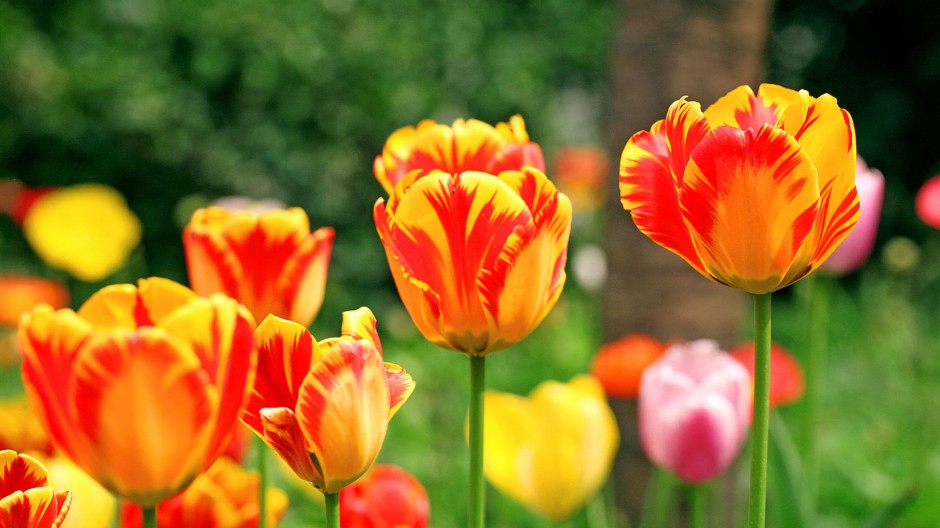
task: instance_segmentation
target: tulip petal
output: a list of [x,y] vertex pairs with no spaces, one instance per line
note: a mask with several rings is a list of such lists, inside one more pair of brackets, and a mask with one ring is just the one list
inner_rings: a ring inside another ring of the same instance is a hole
[[730,126],[744,130],[757,129],[766,124],[776,127],[780,126],[792,135],[796,130],[791,128],[795,115],[785,115],[788,109],[794,111],[800,107],[801,94],[794,90],[771,84],[762,84],[756,95],[748,85],[740,86],[719,99],[705,110],[704,114],[713,129],[722,126]]
[[22,318],[18,335],[20,349],[23,357],[22,374],[26,391],[38,409],[39,418],[57,446],[77,462],[86,456],[80,452],[75,432],[68,419],[69,411],[64,405],[73,360],[77,352],[93,335],[93,328],[69,309],[54,311],[47,305],[41,305]]
[[301,387],[312,365],[320,362],[321,358],[320,348],[306,328],[297,323],[269,315],[258,327],[254,335],[258,356],[257,373],[250,396],[241,417],[243,422],[260,436],[264,436],[262,413],[265,408],[295,408]]
[[213,426],[213,438],[206,456],[203,469],[207,469],[227,445],[233,433],[233,428],[246,401],[253,382],[257,357],[253,339],[254,321],[250,313],[235,301],[221,294],[215,294],[210,297],[197,299],[167,316],[160,322],[160,326],[194,352],[211,382],[221,396],[216,422]]
[[63,523],[67,515],[71,508],[72,498],[72,494],[70,491],[56,492],[56,503],[58,510],[57,514],[50,527],[51,528],[59,528]]
[[488,169],[488,165],[505,142],[495,128],[483,122],[472,119],[466,121],[457,119],[451,127],[440,124],[420,130],[420,136],[415,138],[415,144],[406,162],[406,172],[417,170],[424,172],[439,170],[452,174],[470,171],[484,171]]
[[312,368],[300,390],[296,414],[307,443],[321,470],[324,480],[321,491],[334,493],[360,477],[373,463],[385,438],[389,416],[389,388],[384,365],[374,347],[366,341],[341,340]]
[[0,527],[7,528],[26,528],[50,526],[59,513],[57,507],[57,499],[51,487],[42,487],[13,492],[0,498]]
[[307,327],[313,322],[323,302],[327,273],[335,235],[333,228],[320,228],[313,232],[303,240],[286,262],[279,278],[274,286],[279,298],[289,300],[289,312],[282,315]]
[[194,354],[181,346],[161,329],[143,328],[135,332],[117,332],[96,336],[77,355],[73,365],[73,378],[66,401],[72,402],[70,421],[84,440],[95,447],[84,469],[95,476],[103,486],[141,506],[150,506],[181,489],[198,474],[211,437],[219,398]]
[[[703,265],[682,219],[677,190],[681,184],[692,149],[699,144],[708,130],[708,124],[701,112],[699,105],[681,99],[671,105],[666,119],[653,125],[650,131],[642,131],[634,135],[624,148],[620,161],[619,184],[621,202],[624,208],[629,211],[637,228],[657,243],[683,258],[700,273],[704,273]],[[685,140],[685,134],[692,136]]]
[[405,162],[417,143],[416,138],[421,136],[427,130],[441,125],[432,120],[422,120],[416,127],[408,126],[400,128],[391,134],[384,145],[382,154],[376,157],[373,164],[374,175],[389,195],[393,193],[394,188],[410,169]]
[[534,493],[533,484],[524,470],[532,465],[534,456],[533,443],[537,438],[539,430],[537,423],[539,417],[531,412],[528,400],[517,395],[487,391],[484,395],[484,407],[486,411],[484,418],[484,471],[489,481],[495,486],[511,497],[526,504],[530,503]]
[[184,230],[183,237],[190,283],[195,291],[203,295],[218,292],[222,292],[235,296],[239,290],[239,285],[243,280],[243,271],[237,258],[228,249],[222,234],[232,213],[225,209],[216,206],[197,210]]
[[294,412],[286,408],[267,408],[261,410],[260,416],[263,432],[263,437],[267,444],[288,464],[298,477],[322,489],[324,480],[319,468],[315,466],[315,461],[311,458],[304,434]]
[[138,286],[127,284],[119,284],[104,287],[89,298],[78,311],[78,315],[100,331],[120,328],[125,329],[134,329],[140,326],[151,326],[177,308],[196,298],[196,294],[184,286],[164,278],[153,277],[138,281]]
[[382,354],[382,348],[380,339],[377,330],[377,321],[372,311],[367,307],[362,307],[355,310],[343,312],[341,335],[356,340],[365,340],[370,342],[376,348],[381,358]]
[[691,483],[698,483],[709,479],[727,468],[737,453],[743,437],[736,428],[740,418],[735,416],[735,409],[722,398],[712,394],[705,394],[699,399],[685,399],[679,406],[693,407],[678,409],[665,408],[660,411],[681,420],[672,421],[667,418],[662,419],[671,429],[663,438],[674,440],[666,446],[666,458],[673,465],[672,469],[684,480]]
[[786,285],[781,283],[792,269],[804,270],[810,263],[796,258],[816,219],[819,190],[816,184],[816,171],[810,159],[786,132],[766,125],[758,130],[743,131],[729,127],[716,128],[694,151],[679,196],[683,216],[706,270],[715,280],[752,293],[767,293]]
[[386,378],[388,383],[389,393],[389,414],[388,419],[390,420],[398,410],[410,396],[415,387],[415,383],[412,378],[401,366],[390,363],[385,363]]
[[19,454],[10,450],[2,450],[0,454],[0,497],[5,497],[17,491],[25,491],[32,488],[51,487],[46,467],[33,457],[23,454]]

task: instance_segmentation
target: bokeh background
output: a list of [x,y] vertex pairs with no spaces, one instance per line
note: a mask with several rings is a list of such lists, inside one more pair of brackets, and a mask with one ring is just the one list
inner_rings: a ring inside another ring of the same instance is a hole
[[[0,180],[17,180],[30,187],[101,181],[121,191],[144,225],[142,243],[121,271],[95,284],[68,278],[40,261],[10,218],[0,217],[0,272],[21,272],[67,280],[76,306],[101,285],[155,275],[187,281],[180,232],[194,209],[227,194],[276,199],[305,208],[314,227],[331,226],[337,231],[324,306],[312,329],[317,337],[337,335],[342,311],[368,304],[377,314],[389,359],[406,367],[419,383],[413,398],[393,422],[382,457],[414,472],[430,491],[434,527],[462,526],[464,520],[466,361],[423,342],[399,302],[371,218],[371,206],[384,191],[371,175],[372,163],[391,131],[429,117],[443,122],[472,117],[494,123],[522,113],[532,139],[542,145],[553,177],[555,155],[565,146],[601,147],[612,163],[591,196],[612,196],[618,150],[638,128],[611,120],[610,101],[632,95],[611,88],[618,66],[614,43],[618,21],[626,16],[642,25],[649,14],[628,1],[574,0],[396,0],[281,0],[277,2],[198,0],[0,0]],[[832,300],[832,347],[824,393],[823,466],[817,527],[937,526],[940,522],[940,427],[935,410],[940,403],[940,263],[940,233],[920,223],[913,211],[913,195],[924,180],[940,171],[940,136],[933,99],[940,90],[940,9],[922,3],[885,0],[781,0],[768,6],[760,79],[836,96],[855,119],[860,154],[888,178],[884,209],[873,259],[865,268],[837,281]],[[604,222],[630,225],[629,218],[589,200],[576,212],[566,293],[545,324],[522,345],[492,357],[488,386],[524,395],[543,379],[566,380],[583,371],[605,336],[648,331],[644,327],[602,328],[603,251],[624,242],[605,236]],[[805,311],[798,286],[778,296],[774,338],[798,354],[805,343]],[[549,524],[490,489],[492,526],[540,526]],[[298,493],[284,527],[308,525],[321,513]],[[619,504],[626,487],[645,490],[646,480],[619,473],[604,497]],[[734,1],[667,1],[678,10],[727,10]],[[797,526],[773,500],[771,522],[781,527]],[[14,375],[6,375],[1,393],[19,391]],[[782,411],[783,419],[799,421],[800,405]],[[683,95],[710,103],[693,91],[667,94],[669,101]],[[592,516],[582,512],[571,525],[588,525]],[[748,313],[745,299],[728,310]],[[650,305],[643,310],[668,312],[669,306]],[[732,331],[746,339],[747,324]]]

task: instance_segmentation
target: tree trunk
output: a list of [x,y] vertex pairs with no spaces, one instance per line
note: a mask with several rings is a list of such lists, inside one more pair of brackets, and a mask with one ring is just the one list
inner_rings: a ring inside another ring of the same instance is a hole
[[[664,118],[669,104],[684,95],[703,104],[703,109],[736,86],[747,83],[754,87],[761,77],[772,6],[770,0],[620,0],[613,46],[607,134],[609,152],[617,159],[630,136]],[[608,204],[605,232],[609,262],[609,279],[602,298],[604,341],[613,340],[629,332],[649,333],[661,339],[713,338],[727,348],[737,342],[740,316],[747,311],[741,293],[704,279],[679,257],[653,243],[636,229],[626,211],[622,210],[616,191]],[[622,444],[615,468],[615,485],[618,509],[629,518],[632,526],[637,526],[651,469],[638,441],[635,402],[618,402],[615,406],[621,426]],[[616,175],[610,187],[616,189]]]

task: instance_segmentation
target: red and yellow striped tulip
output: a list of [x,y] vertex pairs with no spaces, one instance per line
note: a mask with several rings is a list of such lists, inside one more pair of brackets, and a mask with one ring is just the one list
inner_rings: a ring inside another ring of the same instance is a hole
[[325,227],[311,232],[308,217],[302,209],[294,208],[257,213],[245,212],[233,213],[217,206],[195,211],[183,235],[190,281],[194,290],[201,295],[221,292],[237,300],[249,309],[258,322],[271,314],[298,322],[307,326],[314,320],[323,302],[327,274],[334,236],[333,228]]
[[164,278],[141,279],[136,287],[128,284],[107,286],[96,293],[76,312],[66,309],[56,311],[43,304],[22,318],[18,337],[23,358],[22,371],[25,388],[58,449],[110,491],[143,507],[150,507],[181,490],[210,466],[228,443],[253,380],[257,358],[252,338],[255,323],[248,310],[221,294],[202,299],[187,288]]
[[859,201],[855,186],[856,144],[853,122],[848,112],[838,107],[836,99],[828,94],[818,97],[765,83],[756,94],[747,86],[738,87],[702,112],[700,104],[682,98],[671,105],[665,119],[634,135],[624,148],[620,166],[620,196],[624,208],[631,211],[636,226],[655,242],[676,253],[708,279],[755,294],[769,293],[795,282],[820,266],[854,227],[859,217]]
[[414,180],[398,186],[388,200],[379,199],[374,206],[374,218],[398,291],[407,310],[424,337],[435,344],[473,356],[480,356],[503,349],[523,339],[544,319],[559,297],[566,279],[565,266],[572,211],[570,202],[539,169],[525,167],[520,171],[506,171],[496,175],[480,172],[411,174]]
[[514,115],[508,123],[498,123],[495,127],[481,121],[457,119],[451,127],[431,120],[423,120],[415,127],[409,126],[398,129],[386,141],[382,154],[375,158],[373,168],[375,177],[388,193],[392,194],[395,186],[414,170],[423,173],[438,170],[454,174],[469,171],[479,171],[494,174],[507,170],[521,170],[525,165],[545,172],[544,157],[540,146],[530,140],[522,116]]
[[[197,479],[183,492],[161,503],[157,510],[158,528],[183,528],[187,527],[210,528],[258,528],[260,513],[258,503],[260,480],[258,474],[246,472],[235,461],[221,456],[208,471]],[[288,496],[280,489],[269,487],[266,491],[268,510],[265,528],[274,528],[284,516],[288,503]],[[125,504],[121,511],[121,528],[141,528],[144,524],[141,510],[137,505]]]
[[257,329],[255,338],[259,352],[258,373],[248,405],[242,415],[242,421],[269,445],[299,477],[326,493],[335,493],[356,480],[371,467],[384,441],[389,421],[413,391],[414,381],[400,366],[384,362],[373,314],[367,307],[343,313],[342,337],[316,342],[304,326],[273,316],[267,317]]
[[71,493],[67,491],[55,493],[46,468],[38,461],[32,457],[9,450],[0,451],[0,518],[0,528],[59,528],[69,511],[71,500]]

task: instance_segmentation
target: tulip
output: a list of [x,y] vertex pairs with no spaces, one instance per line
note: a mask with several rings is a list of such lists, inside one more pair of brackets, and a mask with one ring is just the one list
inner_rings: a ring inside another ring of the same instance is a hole
[[299,208],[258,213],[243,212],[233,213],[217,206],[196,210],[184,231],[183,238],[190,281],[194,290],[201,295],[220,292],[232,297],[247,307],[259,322],[270,314],[289,319],[308,327],[313,321],[323,302],[327,272],[334,236],[333,228],[321,228],[311,232],[306,212]]
[[383,362],[381,344],[375,329],[375,319],[368,307],[344,313],[342,337],[316,342],[304,326],[273,316],[267,317],[257,329],[255,338],[259,352],[258,373],[250,399],[241,420],[271,447],[297,475],[325,493],[334,494],[358,479],[373,463],[385,438],[388,422],[414,390],[414,381],[400,366]]
[[746,437],[751,417],[751,377],[743,366],[718,348],[717,343],[706,339],[684,344],[672,345],[662,358],[646,369],[642,378],[638,401],[639,427],[641,444],[648,457],[657,465],[673,472],[688,483],[699,483],[711,479],[726,469],[735,458]]
[[821,266],[822,270],[838,274],[844,274],[858,269],[868,260],[873,248],[878,227],[884,194],[885,180],[880,170],[869,168],[862,158],[858,156],[856,174],[856,186],[860,202],[860,216],[856,227],[843,241]]
[[140,241],[142,228],[139,220],[128,207],[122,195],[113,188],[99,184],[80,184],[56,189],[42,195],[30,206],[23,221],[23,231],[27,241],[36,253],[50,266],[60,269],[81,280],[90,282],[102,280],[122,267]]
[[59,188],[51,186],[43,187],[27,187],[17,180],[2,180],[0,183],[0,212],[9,215],[18,226],[22,227],[25,218],[32,206],[44,195]]
[[27,398],[23,397],[0,402],[0,414],[3,418],[3,424],[0,428],[0,450],[10,450],[23,453],[51,456],[54,450],[53,444]]
[[14,274],[0,275],[0,341],[0,366],[10,366],[18,363],[19,355],[16,345],[16,326],[21,316],[40,303],[45,303],[57,308],[62,308],[69,305],[70,297],[68,289],[58,281],[26,275]]
[[397,466],[389,464],[377,464],[359,480],[340,491],[342,527],[347,528],[427,528],[430,510],[429,500],[425,489],[415,477],[405,470]]
[[605,202],[607,189],[607,181],[610,165],[610,161],[605,149],[594,146],[569,146],[559,149],[554,156],[554,178],[561,190],[571,199],[575,213],[596,211]]
[[600,382],[609,397],[631,399],[636,398],[643,371],[660,357],[666,351],[667,345],[650,336],[643,334],[628,334],[615,341],[603,345],[597,352],[590,365],[590,371]]
[[484,430],[485,454],[484,472],[494,486],[532,510],[551,519],[562,520],[571,516],[599,491],[608,478],[619,443],[619,435],[616,420],[608,405],[601,384],[593,376],[581,375],[566,383],[547,381],[535,388],[528,398],[490,391],[485,396],[486,413]]
[[221,294],[202,299],[189,289],[163,278],[140,279],[137,286],[126,284],[108,286],[95,293],[77,312],[41,305],[23,317],[18,334],[23,358],[22,371],[25,388],[57,448],[108,490],[147,509],[184,488],[210,466],[227,445],[255,374],[256,356],[252,340],[254,322],[248,310]]
[[435,344],[473,356],[482,356],[505,348],[523,339],[540,323],[557,301],[565,281],[564,267],[571,220],[571,204],[539,170],[525,168],[521,171],[507,171],[496,176],[480,172],[466,172],[454,175],[436,171],[420,178],[408,187],[399,186],[387,203],[379,198],[374,209],[375,222],[397,287],[406,308],[424,337]]
[[828,94],[815,99],[805,92],[764,84],[755,95],[748,86],[739,87],[702,112],[698,103],[681,99],[672,104],[665,119],[634,135],[623,150],[620,169],[620,199],[639,229],[657,243],[678,254],[706,278],[758,295],[778,290],[807,275],[822,264],[854,227],[859,215],[859,201],[855,186],[856,153],[854,127],[850,115]]
[[117,503],[113,495],[103,488],[93,479],[63,456],[54,456],[43,461],[46,466],[53,481],[71,491],[72,495],[72,501],[68,516],[62,524],[60,528],[111,528],[115,514]]
[[929,179],[922,185],[917,194],[915,200],[915,209],[918,216],[925,224],[936,229],[940,229],[940,174]]
[[[260,480],[257,474],[246,472],[235,461],[221,456],[207,472],[199,477],[183,492],[161,503],[158,508],[158,528],[259,528],[258,492]],[[284,516],[288,503],[287,495],[279,488],[267,488],[267,501],[270,507],[265,528],[275,527]],[[142,514],[140,508],[131,504],[124,504],[121,513],[121,528],[142,528]]]
[[0,526],[7,528],[59,528],[69,511],[71,500],[71,493],[67,491],[55,493],[45,466],[32,457],[9,450],[0,451],[0,488],[2,492],[0,499]]
[[[771,376],[770,380],[769,403],[771,407],[797,402],[803,396],[805,385],[803,371],[797,359],[788,351],[774,342],[771,346],[770,367]],[[753,341],[741,345],[729,352],[732,357],[747,369],[752,378],[755,370],[755,347]]]
[[469,171],[479,171],[495,174],[507,170],[521,170],[525,165],[545,172],[545,166],[543,154],[539,145],[530,141],[522,116],[516,115],[507,123],[499,123],[495,127],[477,120],[456,120],[451,127],[431,120],[423,120],[415,127],[408,126],[396,130],[385,143],[382,154],[376,157],[373,166],[374,175],[388,194],[392,194],[396,185],[414,170],[422,174],[436,170],[456,174]]

